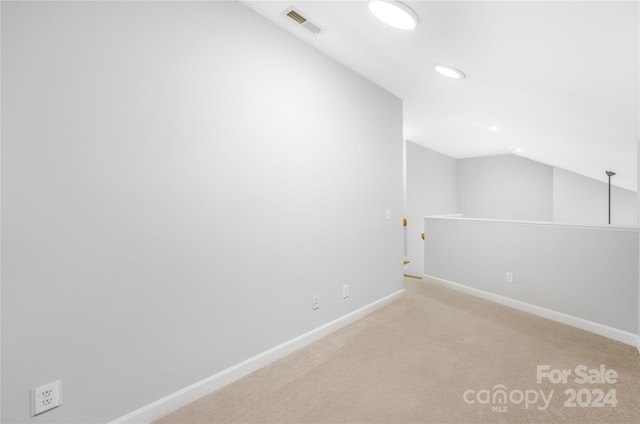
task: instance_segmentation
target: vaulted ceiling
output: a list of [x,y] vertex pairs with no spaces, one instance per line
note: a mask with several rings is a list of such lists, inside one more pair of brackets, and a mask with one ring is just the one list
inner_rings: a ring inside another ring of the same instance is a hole
[[[249,7],[306,42],[402,99],[404,107],[404,138],[456,158],[463,158],[513,153],[606,182],[605,170],[616,171],[613,184],[633,190],[637,187],[637,144],[640,139],[640,31],[640,10],[638,1],[405,1],[420,17],[415,30],[406,31],[387,26],[370,13],[367,1],[242,1]],[[324,31],[317,36],[281,13],[291,6]],[[449,79],[433,71],[433,64],[446,64],[462,70],[467,76],[461,80]]]

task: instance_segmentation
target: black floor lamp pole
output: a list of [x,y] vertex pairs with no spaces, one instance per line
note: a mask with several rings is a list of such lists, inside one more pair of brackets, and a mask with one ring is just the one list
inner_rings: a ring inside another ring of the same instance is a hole
[[606,175],[608,176],[608,224],[611,224],[611,176],[617,175],[615,174],[617,173],[610,171],[606,171]]

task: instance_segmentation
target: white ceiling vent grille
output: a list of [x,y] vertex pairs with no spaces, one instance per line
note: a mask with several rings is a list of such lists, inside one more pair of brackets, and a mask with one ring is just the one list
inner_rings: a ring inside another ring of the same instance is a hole
[[324,30],[320,27],[307,19],[300,11],[296,10],[292,7],[290,7],[282,12],[282,16],[289,20],[295,24],[303,27],[315,35],[321,34]]

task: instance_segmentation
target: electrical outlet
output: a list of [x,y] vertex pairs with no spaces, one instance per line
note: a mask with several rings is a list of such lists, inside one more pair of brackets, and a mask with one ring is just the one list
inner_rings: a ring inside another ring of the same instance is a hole
[[514,279],[513,274],[512,272],[506,272],[506,282],[509,283],[514,283]]
[[32,415],[35,416],[60,406],[62,402],[61,385],[61,380],[58,380],[32,389]]
[[349,297],[349,286],[350,285],[346,284],[344,286],[343,284],[342,290],[343,294],[343,298],[345,298]]
[[319,304],[319,295],[315,295],[313,296],[312,309],[314,310],[318,309],[320,307]]

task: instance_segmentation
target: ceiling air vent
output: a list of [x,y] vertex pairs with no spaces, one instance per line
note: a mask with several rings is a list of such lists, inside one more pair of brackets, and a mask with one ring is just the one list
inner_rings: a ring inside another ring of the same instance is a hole
[[286,15],[287,16],[300,24],[303,24],[308,20],[305,18],[297,12],[295,10],[291,9]]
[[282,15],[294,23],[303,27],[315,35],[317,35],[324,31],[323,29],[310,21],[299,12],[291,7],[283,11]]

